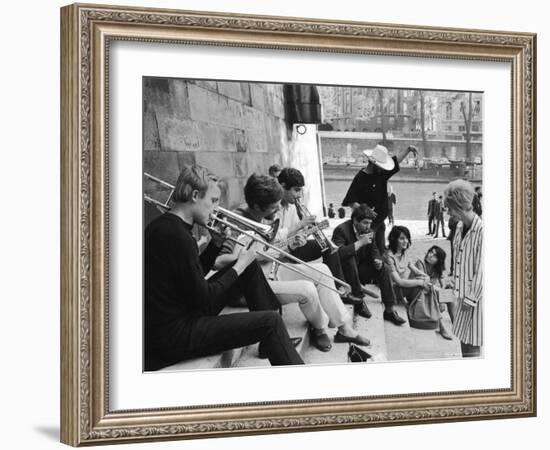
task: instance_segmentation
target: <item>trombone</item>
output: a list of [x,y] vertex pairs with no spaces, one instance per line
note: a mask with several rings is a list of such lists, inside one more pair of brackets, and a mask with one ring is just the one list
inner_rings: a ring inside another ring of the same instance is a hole
[[[259,223],[227,210],[221,207],[217,207],[210,222],[206,227],[209,231],[220,234],[222,231],[216,227],[226,227],[239,234],[250,238],[252,242],[256,242],[262,245],[266,249],[270,249],[276,251],[282,257],[294,262],[294,264],[284,262],[262,250],[255,250],[258,255],[272,262],[276,267],[281,266],[293,271],[310,280],[316,285],[320,285],[341,295],[348,295],[351,291],[351,286],[347,283],[318,269],[312,265],[305,262],[276,246],[270,243],[277,231],[278,225],[278,221],[272,226]],[[307,273],[294,265],[301,264],[314,271],[320,275],[318,279],[310,273]],[[229,239],[241,246],[249,245],[229,236]],[[328,278],[334,280],[334,286],[332,286],[321,279]]]
[[[341,295],[348,295],[351,291],[351,286],[347,283],[314,267],[271,243],[278,231],[279,221],[275,221],[272,226],[256,222],[218,206],[214,211],[206,227],[212,233],[223,234],[222,226],[228,228],[236,233],[250,238],[250,243],[246,244],[234,237],[228,235],[227,238],[238,245],[244,246],[256,242],[268,249],[278,252],[280,256],[307,267],[320,275],[318,279],[311,274],[305,272],[292,264],[281,261],[265,251],[257,250],[258,255],[272,262],[275,268],[282,266],[301,275],[305,278],[310,280],[316,285],[320,285]],[[171,210],[169,203],[174,191],[175,186],[144,172],[145,177],[169,189],[170,191],[168,198],[164,203],[144,194],[144,200],[156,206],[164,212]],[[334,287],[321,280],[328,277],[334,281]],[[336,289],[336,285],[341,286]]]

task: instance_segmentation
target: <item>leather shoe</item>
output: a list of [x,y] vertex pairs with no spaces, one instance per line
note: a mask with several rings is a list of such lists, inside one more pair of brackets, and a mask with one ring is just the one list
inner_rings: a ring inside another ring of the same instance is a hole
[[368,307],[366,303],[363,302],[361,305],[356,305],[354,308],[354,312],[358,315],[368,319],[371,318],[372,314]]
[[327,334],[323,332],[319,334],[313,329],[310,330],[311,336],[311,344],[321,351],[326,352],[330,351],[332,347],[330,340]]
[[383,316],[384,320],[390,321],[396,325],[402,325],[406,322],[404,319],[400,317],[396,311],[384,311]]
[[368,346],[370,345],[370,340],[365,337],[358,334],[357,335],[352,337],[343,335],[339,331],[335,334],[334,341],[334,342],[341,343],[345,342],[357,344],[357,345]]
[[363,303],[363,299],[350,293],[346,296],[342,298],[343,304],[359,305]]
[[[259,347],[259,351],[258,356],[261,359],[266,359],[267,355],[263,346],[260,343]],[[290,340],[293,346],[296,347],[302,342],[302,337],[291,337]]]

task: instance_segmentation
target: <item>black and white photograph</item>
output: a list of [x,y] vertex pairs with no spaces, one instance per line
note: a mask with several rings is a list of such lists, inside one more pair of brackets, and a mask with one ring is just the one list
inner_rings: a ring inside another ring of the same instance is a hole
[[483,92],[368,86],[346,86],[156,77],[143,77],[143,371],[158,372],[320,364],[376,363],[450,359],[483,358]]

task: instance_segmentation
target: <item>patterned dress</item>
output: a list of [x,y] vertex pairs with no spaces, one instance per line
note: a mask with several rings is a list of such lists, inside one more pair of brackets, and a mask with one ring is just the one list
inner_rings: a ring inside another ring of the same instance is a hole
[[[483,251],[483,228],[481,219],[476,214],[470,228],[463,237],[464,223],[458,222],[453,243],[455,253],[453,270],[454,278],[454,291],[457,298],[457,312],[453,326],[453,333],[464,343],[476,346],[483,346],[483,263],[482,257]],[[462,308],[465,303],[469,308]]]

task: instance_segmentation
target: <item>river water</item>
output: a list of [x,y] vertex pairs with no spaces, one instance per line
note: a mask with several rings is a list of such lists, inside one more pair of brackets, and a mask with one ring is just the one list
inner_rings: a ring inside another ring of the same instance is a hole
[[[432,197],[432,193],[436,192],[437,196],[442,195],[447,183],[448,182],[414,182],[390,181],[388,185],[391,185],[396,196],[397,203],[394,207],[394,216],[396,219],[409,220],[418,220],[427,219],[427,214],[428,202]],[[336,209],[339,207],[351,183],[351,180],[347,181],[335,180],[325,180],[325,189],[327,205],[332,202]]]

